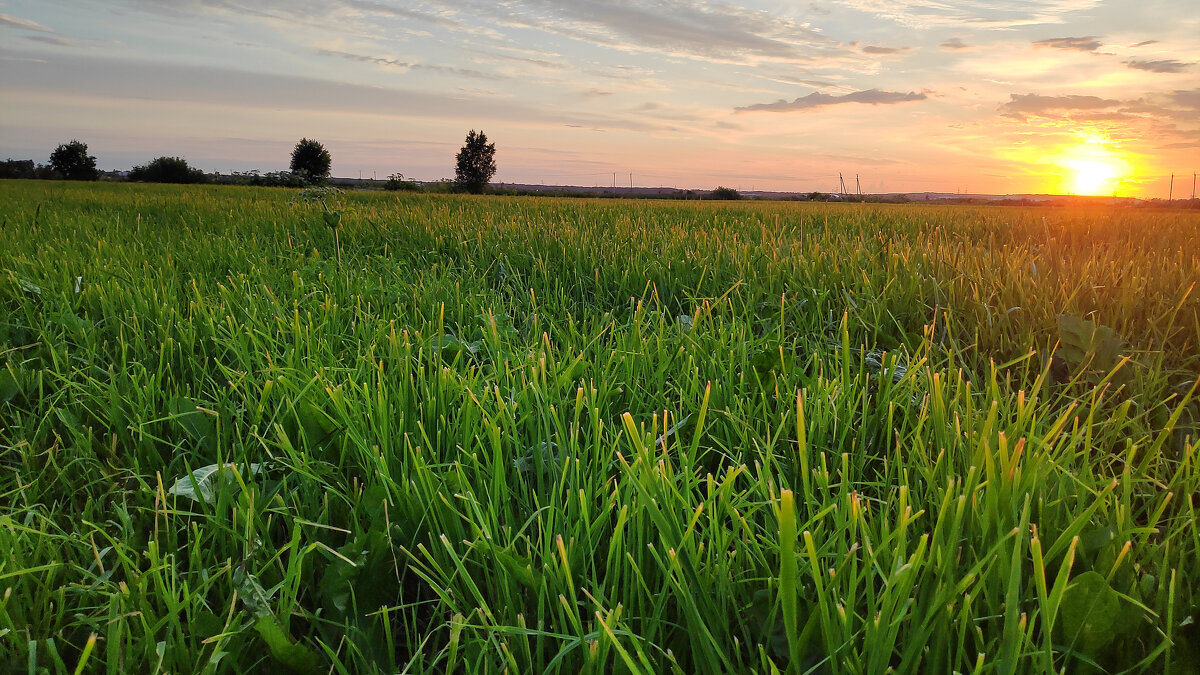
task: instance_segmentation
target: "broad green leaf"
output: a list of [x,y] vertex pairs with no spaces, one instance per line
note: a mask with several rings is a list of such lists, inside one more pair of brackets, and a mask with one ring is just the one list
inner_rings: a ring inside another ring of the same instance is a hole
[[443,361],[449,364],[461,355],[467,358],[473,357],[478,351],[480,345],[475,342],[469,343],[447,333],[433,337],[430,342],[433,352],[440,355]]
[[500,336],[517,336],[518,332],[511,319],[507,314],[499,312],[490,315],[486,312],[482,312],[475,315],[475,318],[483,324],[482,331],[490,331],[492,321],[494,320],[497,332]]
[[557,381],[559,385],[565,388],[573,385],[577,386],[580,378],[584,376],[592,365],[590,361],[583,358],[582,353],[579,357],[563,365],[557,377]]
[[528,558],[514,554],[507,550],[493,545],[489,541],[481,539],[471,545],[482,554],[492,556],[503,568],[509,572],[516,581],[532,590],[539,590],[541,574],[533,570],[532,563]]
[[283,628],[273,615],[266,615],[259,618],[254,627],[267,646],[273,659],[294,673],[319,673],[319,661],[315,653],[303,645],[296,643],[293,639]]
[[42,292],[42,288],[24,278],[16,277],[17,284],[23,291],[32,295],[40,296]]
[[26,370],[10,366],[0,370],[0,403],[4,403],[12,400],[18,395],[24,393]]
[[217,426],[215,420],[209,415],[200,411],[198,402],[190,398],[181,396],[172,398],[168,403],[168,409],[172,414],[174,418],[184,429],[190,437],[197,441],[197,445],[204,449],[211,450],[215,448],[217,439]]
[[296,415],[303,430],[306,443],[311,447],[321,443],[328,439],[338,427],[335,421],[324,411],[317,406],[308,401],[303,401],[296,408]]
[[329,617],[339,622],[366,614],[395,601],[398,589],[390,543],[386,534],[380,530],[370,530],[339,549],[340,556],[333,557],[325,571],[319,586],[325,610]]
[[1064,639],[1085,654],[1093,654],[1112,640],[1115,634],[1114,623],[1120,608],[1119,597],[1108,584],[1105,578],[1097,572],[1089,571],[1080,575],[1069,583],[1060,605],[1061,623]]
[[[239,465],[231,463],[224,464],[211,464],[192,471],[190,476],[185,475],[177,480],[167,492],[173,495],[190,499],[200,502],[210,502],[219,491],[222,486],[228,484],[237,485],[237,479],[233,473],[241,471]],[[258,463],[250,463],[249,468],[250,475],[256,475],[261,472],[263,465]]]
[[1065,359],[1075,365],[1084,365],[1091,361],[1091,366],[1103,371],[1113,370],[1120,361],[1123,342],[1113,329],[1070,315],[1058,315],[1057,321],[1060,345],[1059,351]]
[[537,448],[529,447],[522,456],[515,458],[512,462],[513,469],[525,474],[536,470],[540,475],[552,470],[557,474],[561,461],[557,446],[553,441],[542,441]]
[[234,571],[233,580],[238,589],[238,594],[248,610],[257,617],[268,616],[273,614],[271,603],[272,594],[265,589],[254,575],[245,571],[243,567],[239,567]]
[[757,642],[767,647],[774,658],[784,660],[789,658],[789,649],[788,638],[782,618],[775,610],[775,595],[766,589],[760,589],[753,594],[748,616]]
[[387,513],[387,508],[390,504],[388,491],[383,485],[376,483],[367,488],[364,492],[360,504],[367,513],[369,526],[373,530],[382,530],[387,527],[388,520]]
[[769,348],[757,352],[750,360],[750,365],[758,372],[763,375],[780,370],[787,364],[787,359],[778,348]]

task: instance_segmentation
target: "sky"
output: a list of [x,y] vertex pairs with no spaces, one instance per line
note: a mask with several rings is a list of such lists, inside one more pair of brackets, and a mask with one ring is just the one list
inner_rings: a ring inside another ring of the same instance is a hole
[[335,177],[402,175],[424,181],[453,176],[454,156],[470,129],[483,130],[496,146],[497,182],[710,188],[721,185],[747,190],[835,191],[842,174],[850,191],[876,192],[1061,193],[1167,197],[1172,172],[1175,198],[1191,196],[1193,173],[1200,170],[1200,6],[1193,0],[879,0],[714,2],[673,0],[0,0],[0,156],[46,162],[55,146],[74,138],[87,142],[101,169],[126,169],[161,155],[180,156],[206,171],[281,170],[300,137],[318,138],[331,152]]

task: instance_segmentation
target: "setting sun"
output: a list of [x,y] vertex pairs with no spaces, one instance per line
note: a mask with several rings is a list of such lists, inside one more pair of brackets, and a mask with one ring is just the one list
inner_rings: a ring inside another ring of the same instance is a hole
[[1111,192],[1111,184],[1116,172],[1113,166],[1105,162],[1099,161],[1085,160],[1064,164],[1074,172],[1070,192],[1083,195],[1097,195]]
[[1084,142],[1065,150],[1056,163],[1065,170],[1063,177],[1063,189],[1068,193],[1082,195],[1102,195],[1115,194],[1125,180],[1129,177],[1132,167],[1127,159],[1109,147],[1109,140],[1103,136],[1094,134],[1082,135]]

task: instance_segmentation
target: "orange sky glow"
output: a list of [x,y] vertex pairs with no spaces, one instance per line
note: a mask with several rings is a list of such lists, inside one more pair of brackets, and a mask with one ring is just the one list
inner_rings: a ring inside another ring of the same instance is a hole
[[1193,172],[1200,171],[1200,17],[1189,0],[899,0],[887,3],[852,0],[715,2],[707,0],[421,0],[0,0],[0,156],[45,162],[55,145],[75,137],[85,141],[104,169],[126,169],[160,155],[177,155],[210,172],[286,169],[291,146],[302,136],[320,139],[331,151],[335,176],[385,176],[395,172],[424,181],[453,176],[453,155],[469,129],[483,129],[497,146],[498,181],[540,184],[666,186],[709,189],[721,184],[744,190],[835,191],[843,180],[865,192],[1040,193],[1167,197],[1173,172],[1175,198],[1190,196]]

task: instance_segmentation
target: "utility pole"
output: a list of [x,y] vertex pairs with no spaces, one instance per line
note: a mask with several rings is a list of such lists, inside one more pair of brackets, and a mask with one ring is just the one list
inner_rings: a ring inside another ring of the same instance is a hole
[[862,194],[861,191],[861,186],[859,178],[859,174],[856,173],[856,188],[857,194],[860,198]]
[[1196,200],[1196,183],[1197,175],[1194,171],[1193,176],[1193,186],[1191,198],[1192,200]]
[[1170,179],[1169,190],[1169,194],[1168,201],[1173,201],[1173,185],[1174,175],[1172,172]]
[[633,188],[633,183],[632,174],[632,173],[629,174],[630,186],[631,192]]
[[844,198],[847,194],[847,191],[843,177],[842,173],[839,171],[839,178],[840,192]]
[[614,170],[613,175],[613,179],[612,186],[615,190],[616,177],[616,173]]

